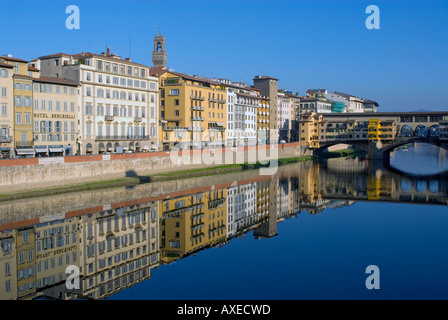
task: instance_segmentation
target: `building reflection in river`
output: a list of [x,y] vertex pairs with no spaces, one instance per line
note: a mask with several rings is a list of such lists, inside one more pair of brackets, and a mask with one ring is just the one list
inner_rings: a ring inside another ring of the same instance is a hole
[[[322,164],[308,162],[281,167],[275,176],[261,176],[187,190],[180,190],[155,198],[131,199],[117,199],[117,203],[85,209],[82,214],[64,213],[54,213],[46,216],[0,224],[1,251],[0,260],[0,299],[35,299],[40,298],[71,299],[79,298],[102,299],[150,278],[152,269],[168,264],[205,249],[224,245],[233,239],[252,231],[255,238],[269,238],[277,235],[277,223],[301,213],[318,214],[326,208],[337,208],[350,205],[357,201],[388,201],[447,205],[447,176],[435,176],[412,178],[378,164],[356,159],[332,159]],[[79,268],[82,281],[80,291],[67,290],[65,284],[65,270],[71,264]],[[404,181],[410,182],[410,187],[403,189]]]

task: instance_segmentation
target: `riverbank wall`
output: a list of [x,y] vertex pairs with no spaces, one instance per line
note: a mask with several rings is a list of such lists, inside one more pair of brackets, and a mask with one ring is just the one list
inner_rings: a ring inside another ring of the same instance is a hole
[[209,167],[214,167],[231,164],[240,164],[261,162],[268,163],[270,167],[264,168],[265,174],[276,173],[276,160],[300,156],[300,148],[297,142],[287,144],[278,144],[229,148],[142,153],[60,157],[42,158],[4,159],[0,161],[0,194],[9,194],[19,191],[43,189],[60,186],[68,186],[90,182],[114,180],[129,177],[136,177]]

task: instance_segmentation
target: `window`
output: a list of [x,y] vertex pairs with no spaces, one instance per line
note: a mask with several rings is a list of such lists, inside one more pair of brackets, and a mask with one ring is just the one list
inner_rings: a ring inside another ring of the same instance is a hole
[[174,95],[178,96],[179,94],[179,89],[171,89],[170,91],[170,95]]
[[7,88],[6,87],[2,87],[1,90],[1,97],[6,97],[7,95]]
[[16,113],[16,124],[21,124],[22,122],[22,114],[20,113]]
[[6,77],[4,78],[8,77],[8,70],[4,69],[0,69],[0,77]]
[[7,106],[6,104],[2,104],[1,107],[1,115],[3,116],[7,116]]
[[177,118],[179,115],[179,110],[175,110],[174,113]]
[[27,112],[25,114],[25,124],[31,124],[31,113]]

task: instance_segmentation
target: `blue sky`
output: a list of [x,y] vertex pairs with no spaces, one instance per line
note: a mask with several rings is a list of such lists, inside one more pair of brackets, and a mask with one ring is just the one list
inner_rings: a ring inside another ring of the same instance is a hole
[[[169,67],[181,72],[212,77],[226,78],[251,84],[254,75],[269,75],[280,79],[279,87],[304,94],[309,88],[321,88],[349,93],[378,101],[382,111],[431,110],[448,110],[448,104],[445,98],[448,82],[448,1],[436,0],[415,1],[411,0],[344,0],[323,1],[247,0],[205,1],[201,0],[165,1],[63,0],[45,1],[1,0],[2,8],[0,54],[10,54],[28,60],[44,55],[58,52],[73,53],[88,51],[99,53],[105,50],[107,44],[113,52],[143,64],[152,65],[153,36],[157,34],[159,26],[166,37]],[[64,26],[67,15],[64,10],[71,3],[80,8],[80,30],[69,30]],[[376,4],[380,10],[380,30],[368,30],[365,26],[367,5]]]

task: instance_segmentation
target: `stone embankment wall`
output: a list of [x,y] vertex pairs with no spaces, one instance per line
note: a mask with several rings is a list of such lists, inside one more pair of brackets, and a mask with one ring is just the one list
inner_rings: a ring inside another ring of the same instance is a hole
[[[230,164],[263,162],[276,159],[296,157],[301,153],[297,142],[287,144],[253,146],[247,147],[197,150],[143,153],[81,156],[46,158],[5,159],[0,160],[0,193],[11,193],[24,190],[43,189],[58,186],[66,186],[90,182],[111,180],[129,177],[148,176],[156,174]],[[271,167],[276,162],[271,161]]]

